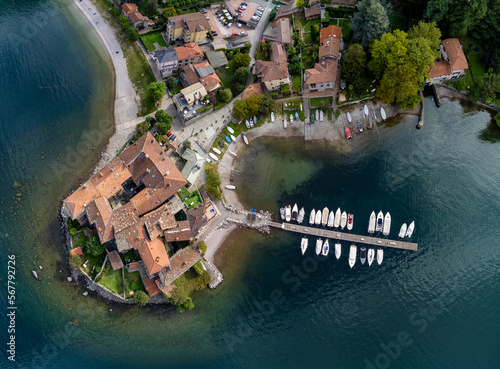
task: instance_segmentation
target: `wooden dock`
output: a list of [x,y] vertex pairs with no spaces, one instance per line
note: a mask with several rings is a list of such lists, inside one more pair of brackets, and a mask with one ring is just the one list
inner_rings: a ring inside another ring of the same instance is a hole
[[284,230],[319,237],[328,238],[335,240],[345,241],[351,244],[360,243],[382,247],[389,247],[398,249],[416,251],[418,247],[418,244],[409,242],[395,240],[391,240],[384,238],[356,235],[356,234],[340,232],[340,231],[312,227],[289,223],[279,223],[270,221],[266,221],[266,225]]

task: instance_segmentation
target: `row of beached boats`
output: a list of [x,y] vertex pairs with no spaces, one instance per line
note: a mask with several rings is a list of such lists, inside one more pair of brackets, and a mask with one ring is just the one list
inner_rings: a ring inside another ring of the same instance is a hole
[[[385,215],[380,210],[376,217],[374,210],[372,212],[369,219],[368,233],[381,233],[386,236],[389,235],[391,226],[391,216],[388,211]],[[414,220],[409,226],[405,223],[401,226],[399,234],[399,238],[411,237],[413,233],[415,225]]]
[[[352,139],[352,135],[350,130],[348,126],[345,126],[345,133],[346,139]],[[366,104],[365,103],[363,110],[363,116],[369,117],[369,110]],[[381,106],[380,111],[381,116],[384,121],[386,120],[386,113],[383,107],[382,108]],[[360,133],[363,132],[363,126],[361,122],[357,120],[357,123],[358,129]],[[352,124],[352,117],[349,111],[346,114],[348,122]],[[373,113],[374,119],[377,119],[376,113],[374,110]]]
[[[370,267],[375,258],[375,249],[371,248],[367,251],[366,247],[360,247],[360,260],[363,266],[368,259],[368,264]],[[316,241],[315,251],[316,255],[320,255],[327,256],[330,250],[329,240],[327,238],[324,242],[320,237]],[[351,268],[355,265],[357,258],[357,246],[351,244],[349,254],[349,264]],[[303,256],[307,250],[308,244],[308,237],[303,237],[301,241],[301,250]],[[340,243],[335,243],[335,256],[337,260],[341,257],[342,247]],[[378,249],[376,253],[376,257],[378,265],[382,264],[384,253],[382,249]]]

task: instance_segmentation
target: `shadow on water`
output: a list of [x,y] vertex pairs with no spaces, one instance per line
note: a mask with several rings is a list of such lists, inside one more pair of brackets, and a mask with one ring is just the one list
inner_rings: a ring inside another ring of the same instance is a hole
[[484,142],[495,143],[496,143],[500,142],[500,128],[493,119],[492,119],[490,123],[488,124],[486,128],[479,132],[478,137],[478,139]]

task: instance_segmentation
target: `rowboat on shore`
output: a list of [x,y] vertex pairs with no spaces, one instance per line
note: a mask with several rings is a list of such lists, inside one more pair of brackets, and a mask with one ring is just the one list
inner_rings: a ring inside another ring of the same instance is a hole
[[218,159],[216,155],[212,153],[209,153],[209,157],[216,162],[218,161]]
[[352,118],[349,112],[346,113],[348,121],[350,124],[352,122]]
[[383,107],[381,107],[380,111],[382,119],[385,121],[386,119],[386,113]]
[[243,136],[243,140],[246,145],[249,145],[249,142],[246,136],[247,135],[241,135]]
[[226,127],[230,134],[234,134],[234,130],[230,127],[228,126]]
[[225,185],[226,189],[233,190],[235,190],[235,186],[233,185],[226,185],[226,187]]

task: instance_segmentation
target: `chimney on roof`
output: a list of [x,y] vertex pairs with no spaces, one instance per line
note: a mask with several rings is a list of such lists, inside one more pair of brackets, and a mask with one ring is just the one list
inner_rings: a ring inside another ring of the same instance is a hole
[[99,177],[103,177],[103,176],[102,172],[99,172]]
[[155,260],[157,262],[161,261],[160,260],[160,258],[158,255]]
[[150,169],[148,167],[146,170],[147,173],[150,173]]
[[155,140],[150,140],[150,143],[153,143],[154,141]]
[[149,158],[149,155],[147,154],[144,155],[146,156],[144,157]]
[[83,184],[83,188],[87,188],[87,185],[85,184]]
[[169,175],[169,171],[167,171],[166,174],[167,177]]

